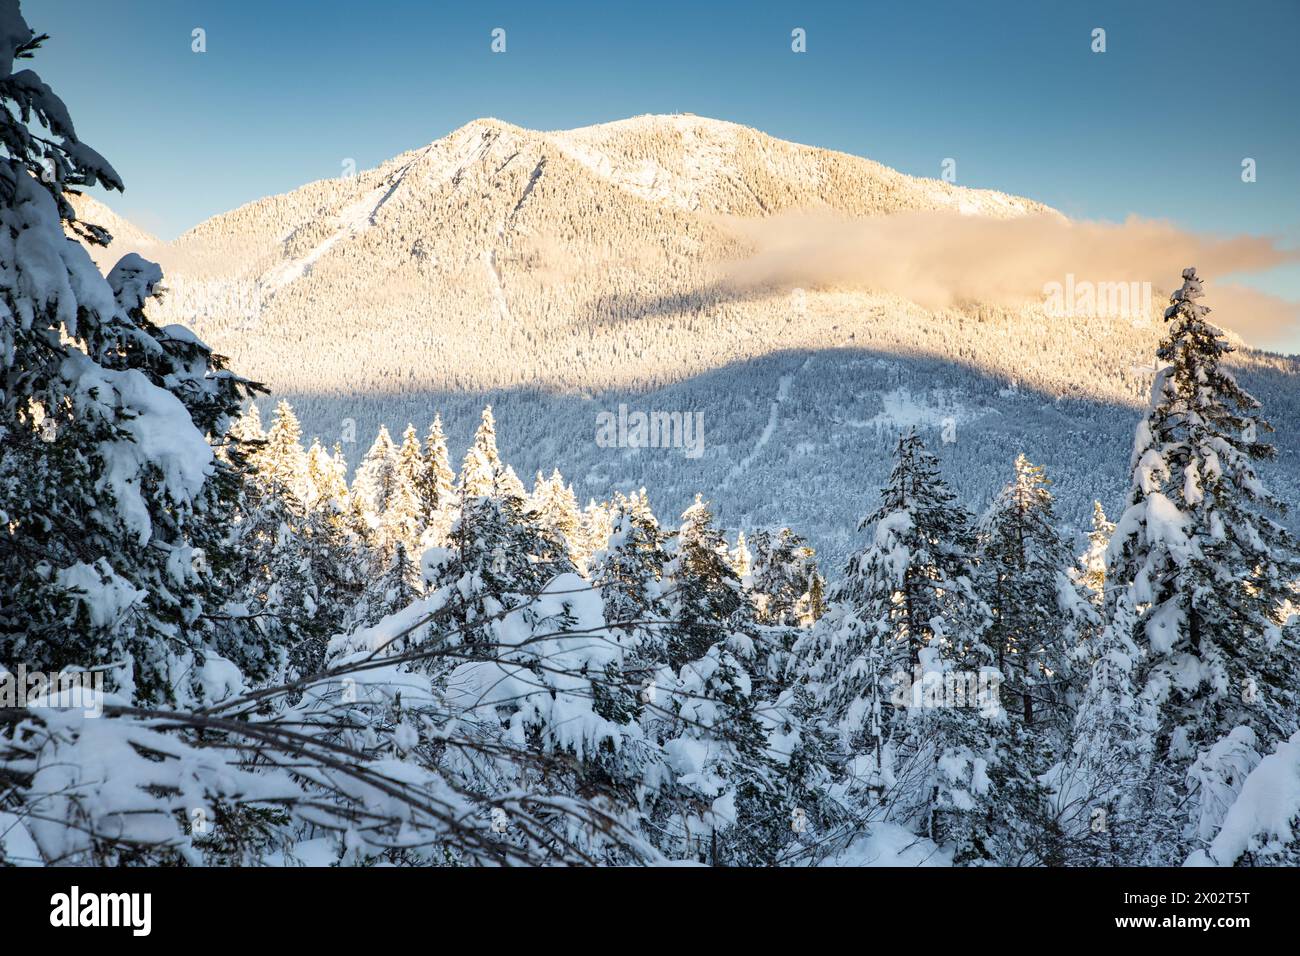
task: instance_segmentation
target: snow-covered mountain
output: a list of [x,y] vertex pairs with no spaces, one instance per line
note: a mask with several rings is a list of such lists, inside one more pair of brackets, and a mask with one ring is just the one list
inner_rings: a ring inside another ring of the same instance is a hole
[[[483,404],[494,404],[502,450],[523,476],[558,462],[582,499],[645,484],[662,516],[670,519],[698,490],[717,500],[721,519],[733,528],[788,523],[810,536],[834,564],[853,543],[855,522],[872,505],[900,427],[919,425],[942,455],[955,488],[977,509],[1008,476],[1017,450],[1049,466],[1064,518],[1083,526],[1095,496],[1113,511],[1125,479],[1137,405],[1145,400],[1165,290],[1157,290],[1153,317],[1051,321],[1038,309],[975,305],[935,311],[883,292],[846,288],[741,290],[727,283],[726,267],[752,252],[736,223],[798,210],[855,218],[934,210],[1006,218],[1053,211],[1031,200],[904,175],[870,160],[779,140],[743,126],[687,115],[641,117],[570,131],[536,132],[486,118],[353,177],[316,182],[215,217],[164,244],[94,204],[85,213],[118,235],[101,263],[133,250],[162,262],[170,291],[154,318],[190,323],[242,373],[264,381],[298,408],[306,430],[358,460],[380,423],[423,427],[440,410],[456,454],[465,447]],[[1238,360],[1279,431],[1274,486],[1285,499],[1300,500],[1300,362],[1244,351]],[[703,449],[611,447],[598,437],[602,413],[618,418],[640,411],[703,414]]]

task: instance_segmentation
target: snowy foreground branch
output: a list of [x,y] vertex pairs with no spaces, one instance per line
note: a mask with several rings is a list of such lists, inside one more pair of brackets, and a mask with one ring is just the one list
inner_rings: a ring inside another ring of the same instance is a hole
[[389,662],[380,668],[361,663],[332,668],[329,676],[258,694],[258,712],[247,714],[244,699],[198,712],[157,709],[107,702],[100,717],[75,709],[0,710],[3,743],[0,747],[0,840],[11,863],[79,864],[150,863],[320,863],[326,844],[333,859],[473,864],[596,863],[615,852],[628,861],[651,861],[659,856],[598,800],[537,792],[527,784],[533,778],[572,776],[571,761],[510,744],[476,726],[471,712],[458,715],[428,692],[429,683]]

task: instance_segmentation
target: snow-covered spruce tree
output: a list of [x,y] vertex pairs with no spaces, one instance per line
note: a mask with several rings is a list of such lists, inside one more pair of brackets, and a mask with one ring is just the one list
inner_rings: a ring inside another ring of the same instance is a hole
[[1078,559],[1078,566],[1074,573],[1074,578],[1078,584],[1086,589],[1093,603],[1100,606],[1104,603],[1104,598],[1106,579],[1106,553],[1115,528],[1114,523],[1109,521],[1099,501],[1094,501],[1091,530],[1088,535],[1088,546]]
[[351,621],[366,625],[373,625],[383,618],[408,606],[420,596],[421,571],[418,565],[413,561],[401,540],[396,540],[392,548],[391,556],[381,573],[375,576],[365,584],[360,597],[350,616]]
[[809,626],[815,623],[827,611],[827,589],[825,580],[818,569],[814,568],[810,579],[806,612],[802,615],[801,623]]
[[458,484],[459,513],[448,534],[446,546],[430,548],[422,557],[422,576],[430,592],[452,587],[444,612],[449,621],[448,640],[454,645],[465,644],[473,648],[491,641],[483,626],[508,608],[526,600],[557,575],[574,570],[563,543],[539,523],[515,474],[501,459],[495,442],[495,424],[489,405],[465,458]]
[[581,518],[572,486],[566,485],[557,467],[548,480],[538,471],[533,492],[530,499],[530,505],[538,521],[566,544],[572,558],[576,559],[581,550],[580,527]]
[[505,467],[502,462],[497,448],[495,422],[491,405],[484,408],[479,426],[462,462],[457,491],[462,501],[472,498],[502,493]]
[[738,578],[744,583],[751,573],[752,567],[752,555],[748,547],[743,530],[737,533],[737,542],[730,555],[733,568]]
[[[282,486],[263,486],[249,494],[232,540],[240,556],[240,585],[224,609],[230,626],[249,636],[260,636],[281,664],[293,663],[306,673],[313,669],[304,662],[318,659],[331,630],[328,614],[322,612],[327,590],[316,574],[317,568],[304,535],[305,516],[301,504]],[[276,676],[282,677],[283,667],[276,666]]]
[[[893,685],[903,678],[909,679],[922,651],[937,639],[950,645],[949,658],[981,643],[989,611],[974,593],[973,535],[970,516],[958,506],[939,474],[938,464],[913,431],[900,436],[891,476],[881,491],[881,505],[860,523],[859,531],[871,531],[868,545],[848,560],[843,577],[832,592],[830,610],[797,642],[795,666],[808,678],[828,720],[837,727],[849,752],[857,752],[871,741],[870,748],[879,754],[890,732],[882,715],[882,701],[891,699]],[[884,772],[878,764],[871,773]]]
[[[900,438],[895,466],[881,496],[881,506],[860,525],[871,534],[868,546],[850,559],[825,615],[798,638],[792,664],[840,738],[840,791],[853,821],[888,819],[932,838],[960,863],[1041,862],[1054,857],[1058,841],[1045,812],[1044,793],[1020,757],[1025,745],[1019,725],[1009,720],[998,695],[1001,678],[987,635],[992,615],[975,590],[974,538],[969,515],[959,508],[939,475],[938,464],[912,432]],[[851,825],[842,832],[851,839],[855,832]]]
[[[1121,604],[1079,661],[1091,669],[1074,722],[1070,747],[1059,764],[1048,773],[1050,814],[1061,831],[1065,862],[1077,865],[1131,865],[1162,862],[1151,854],[1152,835],[1161,811],[1157,804],[1168,781],[1151,773],[1156,719],[1151,701],[1137,695],[1134,672],[1140,652],[1133,640],[1135,611]],[[1168,831],[1167,818],[1161,828]]]
[[750,574],[750,586],[754,596],[759,623],[779,625],[796,624],[812,615],[812,590],[818,574],[814,552],[800,536],[786,527],[773,534],[765,530],[756,531],[748,545],[753,556]]
[[791,839],[791,802],[782,791],[780,774],[769,750],[768,732],[758,714],[760,702],[755,696],[746,666],[722,644],[710,645],[699,659],[687,662],[679,670],[666,698],[671,719],[666,729],[656,727],[672,777],[671,799],[661,800],[658,806],[665,815],[653,821],[661,848],[671,856],[717,865],[744,866],[773,864]]
[[346,463],[342,460],[340,448],[334,456],[326,451],[317,438],[307,452],[307,478],[306,487],[310,496],[303,502],[309,510],[322,511],[340,520],[345,511],[349,492],[346,480]]
[[[65,238],[64,224],[88,241],[106,243],[106,231],[78,220],[64,193],[85,185],[123,186],[111,165],[79,140],[64,104],[32,70],[14,70],[16,61],[30,57],[41,43],[13,4],[6,4],[0,30],[0,135],[6,152],[0,166],[0,526],[0,659],[42,670],[109,666],[112,686],[141,700],[175,699],[196,692],[182,676],[197,678],[214,637],[209,613],[219,605],[226,567],[222,542],[238,485],[238,462],[217,459],[209,442],[220,442],[251,384],[221,369],[221,360],[182,327],[158,328],[144,318],[144,303],[157,291],[159,268],[135,256],[126,256],[106,281],[82,246]],[[225,649],[254,674],[262,664],[264,648],[231,646]]]
[[799,635],[793,646],[789,668],[791,685],[811,696],[816,712],[836,739],[844,792],[855,802],[864,819],[872,813],[872,804],[878,804],[892,775],[893,667],[886,649],[887,631],[884,621],[866,621],[850,603],[833,603],[817,622]]
[[282,400],[277,403],[271,426],[266,432],[265,443],[257,452],[254,459],[259,475],[264,482],[293,496],[296,501],[304,504],[315,497],[315,490],[308,486],[308,466],[307,455],[302,446],[302,431],[300,423],[292,407],[287,401]]
[[703,657],[708,648],[730,636],[737,624],[736,615],[750,607],[742,586],[732,567],[724,535],[715,525],[707,504],[699,494],[682,515],[682,523],[671,543],[670,561],[665,570],[671,581],[668,598],[672,623],[668,639],[669,660],[675,669]]
[[618,495],[613,504],[614,528],[604,549],[596,554],[592,561],[591,581],[602,597],[605,619],[611,630],[628,632],[632,645],[645,661],[648,669],[642,679],[649,680],[653,675],[653,669],[668,662],[667,641],[668,609],[665,597],[665,567],[670,560],[663,545],[669,536],[661,530],[643,490],[629,497]]
[[385,567],[391,567],[396,549],[400,545],[410,555],[419,555],[426,526],[421,501],[421,485],[425,464],[420,442],[413,426],[408,425],[403,434],[403,441],[396,451],[394,481],[384,509],[377,517],[378,540],[381,554],[377,555]]
[[1068,576],[1073,561],[1066,544],[1056,530],[1053,500],[1043,469],[1019,454],[1015,461],[1015,477],[996,498],[978,525],[977,585],[993,616],[985,641],[994,649],[994,664],[1003,675],[1003,701],[1009,712],[1027,728],[1037,728],[1044,744],[1053,749],[1073,720],[1072,657],[1075,649],[1100,622],[1094,609]]
[[229,628],[246,639],[260,638],[274,656],[274,676],[282,676],[283,665],[307,657],[317,657],[328,635],[324,617],[317,612],[324,595],[302,535],[305,516],[301,505],[283,485],[265,484],[255,475],[251,478],[231,540],[238,556],[238,584],[223,610]]
[[892,732],[896,743],[892,799],[909,826],[946,850],[957,865],[1055,865],[1061,862],[1061,833],[1050,813],[1046,792],[1031,761],[1026,759],[1036,743],[1022,723],[1011,721],[996,692],[998,671],[990,665],[992,655],[983,644],[960,663],[946,658],[938,643],[921,652],[920,679],[911,689],[909,705],[899,710]]
[[617,493],[611,506],[613,529],[602,548],[591,557],[589,581],[600,597],[608,635],[622,649],[615,668],[612,664],[593,686],[595,712],[610,720],[635,721],[642,733],[638,746],[645,772],[638,782],[642,811],[652,819],[665,819],[676,813],[675,804],[686,793],[677,785],[663,762],[662,741],[680,732],[670,692],[676,685],[676,676],[668,666],[667,635],[669,623],[664,570],[669,560],[663,545],[668,536],[661,530],[643,489],[629,497]]
[[359,464],[352,483],[351,493],[362,506],[371,527],[377,530],[398,489],[399,479],[397,464],[397,449],[385,425],[381,425],[374,442]]
[[331,457],[316,443],[304,454],[300,441],[301,430],[291,405],[280,401],[271,427],[250,457],[253,466],[244,487],[239,516],[232,533],[232,546],[239,556],[237,583],[224,617],[230,627],[258,636],[287,659],[295,676],[314,674],[321,666],[328,638],[351,622],[364,619],[354,612],[374,563],[364,541],[351,527],[345,476],[347,466],[340,453]]
[[[1107,609],[1113,626],[1122,627],[1139,651],[1135,677],[1140,695],[1159,709],[1154,758],[1168,785],[1168,799],[1177,803],[1190,764],[1241,725],[1248,726],[1264,751],[1293,734],[1300,719],[1300,684],[1297,649],[1286,643],[1280,624],[1281,608],[1299,568],[1293,539],[1269,514],[1285,507],[1262,483],[1255,466],[1277,454],[1261,437],[1272,429],[1259,413],[1260,404],[1239,386],[1224,359],[1233,349],[1206,319],[1201,279],[1189,267],[1165,314],[1167,330],[1157,354],[1166,365],[1155,378],[1150,407],[1135,436],[1128,506],[1117,525],[1108,553]],[[1189,836],[1200,816],[1201,796],[1194,792],[1186,803]]]
[[831,595],[834,602],[850,604],[864,621],[881,627],[892,670],[910,671],[918,662],[920,651],[937,639],[948,646],[947,656],[958,661],[984,639],[990,612],[974,591],[974,534],[971,518],[942,480],[937,459],[927,451],[914,429],[900,436],[890,477],[882,489],[880,506],[860,523],[859,530],[871,529],[870,545],[849,559],[843,578]]
[[428,537],[424,544],[444,544],[458,505],[455,489],[455,475],[450,466],[449,455],[440,417],[436,414],[424,442],[424,465],[416,485],[420,518]]
[[579,532],[580,544],[576,552],[576,557],[579,568],[584,574],[589,572],[593,556],[608,546],[613,529],[612,505],[608,502],[599,503],[591,498],[581,514]]

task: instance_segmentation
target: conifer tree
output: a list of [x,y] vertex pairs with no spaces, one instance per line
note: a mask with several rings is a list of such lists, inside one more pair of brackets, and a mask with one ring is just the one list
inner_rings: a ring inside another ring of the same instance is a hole
[[860,523],[859,530],[873,529],[869,545],[851,558],[831,600],[852,605],[864,620],[884,627],[885,649],[894,665],[906,671],[917,665],[919,652],[937,638],[949,646],[948,657],[958,660],[983,639],[989,611],[974,591],[974,535],[970,514],[960,507],[939,474],[939,465],[913,429],[900,437],[891,474],[881,493],[881,505]]
[[[197,691],[188,685],[215,641],[213,622],[226,582],[222,546],[237,495],[239,462],[214,454],[242,400],[253,394],[253,384],[222,370],[222,360],[180,325],[158,328],[145,318],[146,304],[157,292],[162,271],[135,255],[124,257],[106,280],[83,247],[66,239],[64,227],[91,243],[107,244],[107,231],[78,219],[67,196],[83,185],[122,189],[120,177],[100,155],[79,140],[65,105],[32,70],[13,71],[15,61],[30,58],[42,43],[13,4],[5,9],[0,44],[0,135],[5,147],[0,168],[0,399],[0,545],[0,659],[47,671],[70,667],[110,667],[113,689],[141,700],[171,700]],[[249,659],[235,662],[255,671],[260,648],[247,648]],[[226,650],[239,655],[246,649],[232,641]]]
[[346,480],[346,463],[341,461],[341,449],[337,458],[325,450],[319,440],[315,439],[307,452],[307,488],[311,494],[305,503],[309,511],[325,512],[332,520],[340,521],[345,510],[349,492]]
[[669,559],[664,547],[668,536],[661,530],[643,491],[630,497],[618,495],[613,504],[614,531],[609,535],[606,547],[593,556],[591,582],[601,595],[605,620],[611,629],[631,635],[630,646],[636,649],[645,666],[644,680],[651,680],[653,669],[668,662],[666,632],[668,609],[665,593],[665,568]]
[[1028,726],[1048,724],[1063,730],[1071,721],[1069,696],[1073,650],[1086,639],[1097,618],[1092,608],[1068,577],[1072,560],[1067,547],[1056,530],[1053,500],[1043,468],[1033,465],[1021,454],[1015,460],[1015,479],[1002,490],[979,524],[978,585],[993,617],[986,639],[994,651],[996,667],[1002,672],[1004,700],[1011,715]]
[[736,544],[730,555],[733,568],[738,578],[743,582],[751,575],[753,559],[747,544],[743,530],[738,532]]
[[397,467],[397,449],[390,436],[386,426],[381,425],[375,440],[358,466],[351,490],[365,508],[372,522],[376,526],[389,506],[398,489],[399,477]]
[[267,430],[265,442],[258,455],[257,464],[258,473],[263,480],[288,492],[300,503],[310,500],[315,496],[315,490],[308,487],[308,472],[307,457],[301,443],[302,430],[296,415],[288,402],[281,399],[277,404],[271,427]]
[[[796,624],[812,613],[813,588],[822,586],[817,571],[813,549],[799,536],[788,528],[781,528],[776,534],[761,529],[752,539],[751,587],[755,598],[760,623],[779,625]],[[824,600],[818,595],[818,603]]]
[[479,426],[462,463],[457,490],[463,503],[468,499],[501,493],[504,476],[504,468],[497,448],[495,422],[490,404],[484,408]]
[[580,534],[581,518],[572,486],[566,486],[557,467],[549,479],[543,477],[539,470],[530,503],[532,509],[541,523],[568,545],[571,557],[576,557],[575,552],[580,552],[582,543]]
[[393,545],[391,557],[382,572],[365,585],[358,604],[351,616],[352,620],[361,625],[372,625],[384,617],[406,608],[420,596],[420,570],[411,559],[402,540],[397,540]]
[[249,402],[247,406],[232,424],[228,434],[231,439],[248,445],[250,454],[254,446],[259,446],[266,438],[257,402]]
[[1262,438],[1272,427],[1261,417],[1259,402],[1240,387],[1225,361],[1233,350],[1219,329],[1207,322],[1201,281],[1190,267],[1165,314],[1167,329],[1157,354],[1166,365],[1156,376],[1150,409],[1135,435],[1130,495],[1108,551],[1108,609],[1114,626],[1131,627],[1130,638],[1141,652],[1136,677],[1140,693],[1161,705],[1156,754],[1181,776],[1182,768],[1240,724],[1248,725],[1264,744],[1288,737],[1296,729],[1299,686],[1294,655],[1282,643],[1280,611],[1299,568],[1293,539],[1269,513],[1281,513],[1285,507],[1261,482],[1255,466],[1276,457],[1276,450]]
[[592,557],[609,546],[611,536],[614,529],[614,519],[610,505],[606,503],[598,503],[593,499],[588,502],[580,517],[579,536],[581,544],[576,554],[576,561],[580,570],[586,572],[589,568]]
[[1103,603],[1106,581],[1106,552],[1115,528],[1114,523],[1109,521],[1099,501],[1094,501],[1091,529],[1088,536],[1088,546],[1079,559],[1079,567],[1074,575],[1080,585],[1086,588],[1093,603],[1099,605]]
[[395,473],[393,487],[385,509],[379,517],[379,538],[381,542],[382,560],[391,564],[395,548],[399,543],[408,554],[420,552],[420,543],[427,528],[424,517],[421,498],[425,477],[426,464],[419,439],[413,426],[408,424],[403,435],[403,441],[395,453],[394,464]]
[[768,736],[758,716],[758,703],[745,665],[721,645],[708,646],[700,659],[684,663],[677,675],[668,704],[675,719],[663,743],[668,765],[678,781],[672,799],[663,803],[672,814],[658,823],[666,849],[681,858],[692,858],[711,865],[746,866],[773,864],[791,836],[791,802],[783,791],[777,766],[768,750]]
[[737,623],[733,618],[747,603],[741,584],[732,567],[726,542],[722,533],[713,523],[713,515],[699,494],[682,515],[682,523],[673,540],[670,565],[666,570],[672,581],[669,603],[673,621],[668,644],[669,658],[675,668],[703,657],[708,648],[728,636]]
[[466,645],[476,653],[490,645],[493,639],[488,626],[508,609],[526,603],[556,576],[573,570],[560,545],[546,530],[530,519],[521,499],[486,495],[463,500],[460,516],[452,526],[446,548],[431,548],[424,556],[423,578],[430,593],[447,588],[446,613],[450,646]]
[[454,519],[457,502],[455,487],[455,475],[450,466],[449,456],[440,416],[435,415],[424,443],[424,465],[417,484],[417,497],[421,522],[431,535],[429,543],[439,544],[443,543]]
[[1052,770],[1052,815],[1061,829],[1069,862],[1084,865],[1126,865],[1155,862],[1147,856],[1150,833],[1157,827],[1157,790],[1168,782],[1151,775],[1157,719],[1153,702],[1138,695],[1134,669],[1140,653],[1132,638],[1135,613],[1125,605],[1119,605],[1116,615],[1097,635],[1081,662],[1089,666],[1088,679],[1073,725],[1070,748],[1059,766]]

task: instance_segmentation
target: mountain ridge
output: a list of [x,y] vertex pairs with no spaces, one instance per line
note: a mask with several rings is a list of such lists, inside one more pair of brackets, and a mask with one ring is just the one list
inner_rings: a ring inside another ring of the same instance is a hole
[[[868,507],[898,428],[918,423],[967,472],[963,496],[978,509],[1006,475],[1016,449],[1056,465],[1066,519],[1082,526],[1096,496],[1115,509],[1137,409],[1145,400],[1149,364],[1161,331],[1158,307],[1147,317],[1052,321],[1040,307],[1008,308],[977,303],[935,310],[881,290],[845,287],[731,289],[724,282],[726,264],[745,259],[751,247],[727,224],[816,209],[852,220],[923,211],[1003,218],[1061,214],[1033,200],[901,174],[869,159],[779,140],[747,127],[690,115],[649,115],[569,130],[538,132],[486,117],[351,177],[317,181],[212,217],[171,242],[137,250],[119,238],[100,261],[135,250],[162,262],[169,294],[149,309],[158,321],[190,324],[242,373],[267,383],[298,407],[306,430],[328,442],[355,431],[358,445],[344,448],[353,465],[379,424],[424,426],[440,409],[453,441],[467,441],[481,405],[496,400],[503,447],[522,474],[558,463],[585,499],[646,483],[664,515],[681,510],[695,491],[728,488],[721,514],[733,527],[781,520],[809,533],[834,559],[846,552],[865,501]],[[705,413],[707,449],[697,461],[667,450],[598,448],[593,417],[620,406]],[[1265,407],[1300,369],[1295,361],[1242,350],[1240,364],[1266,386]],[[1283,389],[1276,413],[1284,442],[1283,491],[1300,487],[1289,393]],[[832,503],[795,498],[784,514],[777,506],[805,470],[828,478],[821,491]],[[954,422],[957,440],[945,443],[941,425]],[[1104,450],[1118,462],[1093,462]]]

